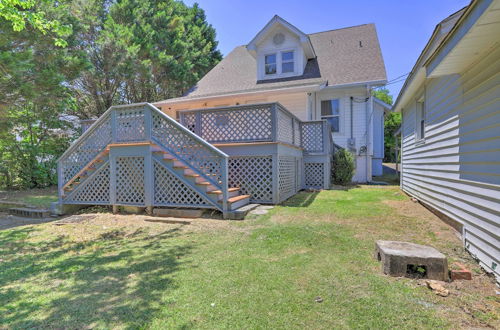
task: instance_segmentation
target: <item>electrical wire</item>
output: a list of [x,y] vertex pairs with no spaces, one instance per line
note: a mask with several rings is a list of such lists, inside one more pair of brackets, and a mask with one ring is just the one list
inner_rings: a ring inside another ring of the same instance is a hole
[[407,76],[411,73],[409,72],[400,76],[390,80],[385,84],[384,85],[373,88],[373,89],[377,89],[384,88],[386,86],[401,82],[406,80],[406,76]]

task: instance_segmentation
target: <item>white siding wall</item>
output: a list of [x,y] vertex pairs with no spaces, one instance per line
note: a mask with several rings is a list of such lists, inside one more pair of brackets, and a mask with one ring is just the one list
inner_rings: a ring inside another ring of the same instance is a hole
[[493,271],[500,277],[500,88],[500,49],[497,45],[495,49],[461,75],[451,75],[428,80],[425,87],[426,119],[425,142],[415,141],[416,113],[414,100],[405,106],[403,112],[402,137],[402,189],[462,224],[464,228],[464,242],[468,250],[479,258],[483,266]]
[[[257,103],[270,102],[279,102],[300,119],[305,121],[310,120],[319,120],[321,117],[321,100],[336,98],[340,99],[340,133],[333,133],[333,142],[347,149],[350,136],[350,97],[352,96],[356,99],[353,103],[353,134],[355,141],[356,155],[356,171],[352,181],[359,182],[371,181],[372,163],[372,153],[374,149],[371,138],[366,138],[372,134],[372,129],[367,133],[366,113],[372,121],[374,115],[370,115],[371,107],[371,101],[365,102],[366,94],[366,88],[345,88],[347,89],[323,90],[314,94],[312,98],[312,113],[308,114],[308,96],[306,92],[265,94],[255,95],[242,95],[235,97],[220,98],[216,100],[210,100],[194,102],[187,104],[172,105],[170,108],[164,105],[161,110],[174,117],[176,110],[196,109]],[[360,147],[367,146],[369,156],[365,154],[360,155]]]
[[180,110],[189,110],[217,107],[250,104],[272,102],[279,102],[295,115],[302,120],[307,120],[307,114],[306,110],[307,106],[307,94],[303,92],[297,93],[288,93],[268,95],[263,94],[257,95],[245,95],[222,98],[215,100],[207,100],[195,102],[162,107],[162,111],[175,118],[175,111]]
[[371,180],[371,155],[360,154],[360,148],[366,146],[368,150],[372,150],[371,143],[371,139],[368,139],[370,132],[367,132],[367,127],[366,114],[370,112],[370,101],[364,102],[366,95],[366,89],[362,88],[351,88],[353,89],[333,90],[324,90],[316,93],[316,110],[313,119],[317,120],[321,119],[321,101],[324,100],[339,98],[340,102],[340,132],[333,134],[333,142],[342,147],[349,149],[348,141],[350,138],[350,97],[353,96],[355,101],[353,104],[353,136],[355,140],[356,160],[356,171],[352,181],[357,182],[366,182]]

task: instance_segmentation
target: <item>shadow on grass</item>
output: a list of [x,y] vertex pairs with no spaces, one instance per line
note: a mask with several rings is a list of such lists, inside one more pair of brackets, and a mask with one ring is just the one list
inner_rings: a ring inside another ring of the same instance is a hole
[[290,207],[307,207],[312,204],[319,193],[319,191],[302,191],[288,199],[280,205]]
[[7,213],[0,212],[0,231],[21,226],[32,225],[42,224],[48,222],[56,221],[59,219],[53,218],[45,218],[41,219],[18,217],[6,214]]
[[4,259],[0,261],[0,327],[5,326],[12,328],[47,328],[115,327],[136,328],[149,323],[161,309],[166,309],[162,302],[162,296],[169,290],[175,290],[174,273],[187,264],[184,257],[193,249],[193,245],[176,239],[180,236],[179,228],[174,228],[152,236],[141,231],[126,235],[120,231],[111,231],[92,240],[81,242],[69,241],[66,236],[61,235],[51,240],[35,243],[26,240],[35,229],[31,227],[0,232],[0,254]]

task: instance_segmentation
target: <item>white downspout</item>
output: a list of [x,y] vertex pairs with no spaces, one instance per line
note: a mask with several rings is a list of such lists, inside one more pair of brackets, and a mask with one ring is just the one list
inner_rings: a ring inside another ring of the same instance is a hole
[[368,83],[366,86],[368,100],[367,100],[365,108],[365,122],[366,127],[365,142],[366,149],[365,156],[365,170],[366,182],[369,182],[369,172],[368,156],[370,151],[369,142],[370,141],[369,137],[370,133],[369,126],[370,121],[369,114],[369,106],[371,106],[372,99],[370,86]]

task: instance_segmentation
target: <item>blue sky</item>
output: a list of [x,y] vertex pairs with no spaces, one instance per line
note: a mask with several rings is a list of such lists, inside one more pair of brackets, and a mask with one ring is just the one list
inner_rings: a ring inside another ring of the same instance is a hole
[[[256,0],[239,1],[235,0],[184,0],[189,6],[198,1],[201,8],[205,10],[208,22],[216,29],[219,48],[224,55],[228,54],[234,47],[248,43],[255,35],[276,13],[306,33],[311,33],[368,23],[375,23],[377,30],[386,67],[388,81],[409,72],[432,33],[436,24],[449,15],[469,4],[470,0],[326,0],[320,1],[304,0],[300,1],[292,0],[276,0],[272,1]],[[395,99],[404,82],[400,82],[387,86]]]

